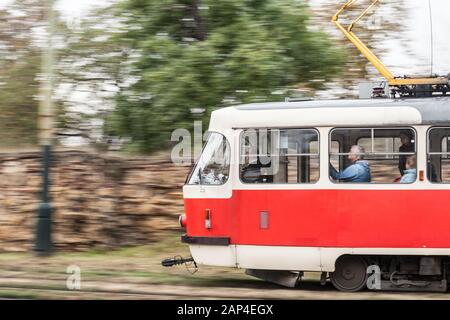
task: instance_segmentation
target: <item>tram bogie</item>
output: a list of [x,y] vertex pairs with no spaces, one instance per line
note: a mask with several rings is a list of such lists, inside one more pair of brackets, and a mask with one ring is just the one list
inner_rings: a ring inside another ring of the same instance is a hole
[[450,260],[448,257],[436,256],[354,256],[347,255],[339,258],[336,263],[336,270],[330,274],[331,281],[336,288],[343,291],[355,292],[367,288],[374,290],[401,291],[447,292],[449,264]]

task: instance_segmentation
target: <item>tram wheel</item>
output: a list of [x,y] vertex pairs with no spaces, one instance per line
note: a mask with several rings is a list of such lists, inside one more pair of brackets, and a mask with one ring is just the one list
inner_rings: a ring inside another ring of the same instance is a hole
[[356,292],[361,290],[366,287],[367,277],[367,262],[363,258],[356,256],[347,255],[339,258],[336,262],[335,271],[332,273],[330,273],[330,279],[334,287],[339,290],[345,292]]

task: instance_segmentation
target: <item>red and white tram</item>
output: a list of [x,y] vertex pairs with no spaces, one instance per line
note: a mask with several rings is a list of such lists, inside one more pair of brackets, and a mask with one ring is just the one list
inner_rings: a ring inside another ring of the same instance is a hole
[[[181,240],[189,245],[193,259],[199,264],[243,268],[252,275],[290,285],[299,279],[304,271],[322,272],[323,277],[329,276],[334,286],[341,291],[357,291],[366,287],[368,266],[375,266],[379,271],[381,289],[437,290],[446,292],[450,258],[450,209],[446,206],[450,195],[450,97],[402,99],[314,101],[250,104],[223,108],[212,113],[209,130],[210,134],[200,157],[183,188],[185,213],[181,220],[187,231]],[[353,145],[361,146],[364,154],[359,154],[370,166],[371,181],[359,182],[334,180],[330,174],[331,166],[340,172],[352,164],[349,151]],[[415,157],[416,178],[410,183],[400,183],[402,158]]]

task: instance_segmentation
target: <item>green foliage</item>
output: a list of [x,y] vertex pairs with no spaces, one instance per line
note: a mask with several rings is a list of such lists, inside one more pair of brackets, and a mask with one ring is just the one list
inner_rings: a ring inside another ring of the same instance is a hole
[[40,65],[40,55],[32,51],[16,61],[5,64],[2,73],[8,75],[1,78],[3,82],[0,89],[0,125],[2,136],[0,143],[1,146],[28,146],[37,144],[37,126],[38,102],[36,98],[39,88],[39,84],[36,78]]
[[34,42],[35,38],[34,32],[36,27],[43,19],[42,3],[37,0],[15,0],[0,10],[0,18],[2,22],[0,26],[0,132],[1,136],[0,146],[12,147],[23,146],[31,146],[37,144],[38,106],[37,97],[39,93],[39,85],[37,77],[41,67],[41,55],[40,50]]
[[308,86],[316,89],[325,81],[334,77],[339,71],[344,59],[342,51],[334,46],[326,34],[308,26],[308,8],[302,1],[290,0],[228,0],[224,1],[201,0],[128,0],[120,5],[121,14],[126,13],[125,31],[116,38],[138,54],[128,75],[138,80],[122,89],[117,98],[117,109],[108,119],[106,127],[109,134],[131,137],[134,150],[149,152],[165,146],[170,138],[170,132],[178,127],[190,128],[195,117],[191,111],[192,107],[205,109],[203,120],[207,121],[212,110],[226,104],[225,101],[242,102],[277,100],[285,97],[275,96],[271,92]]

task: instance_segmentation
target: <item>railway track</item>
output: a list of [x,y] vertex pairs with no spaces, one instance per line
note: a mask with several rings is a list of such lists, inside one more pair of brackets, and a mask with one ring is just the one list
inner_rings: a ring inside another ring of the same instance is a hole
[[[133,290],[109,290],[93,289],[87,290],[83,289],[77,290],[73,290],[53,288],[46,288],[27,286],[16,286],[0,285],[0,290],[24,290],[31,295],[36,294],[36,296],[61,297],[68,299],[110,299],[115,300],[120,299],[147,300],[156,300],[160,299],[169,300],[186,300],[191,299],[200,300],[215,299],[219,300],[224,299],[243,299],[256,300],[263,299],[259,296],[246,295],[218,294],[211,293],[199,294],[192,291],[188,292],[172,292],[164,291],[160,292],[156,291],[141,292]],[[270,299],[277,299],[273,297]]]
[[137,299],[249,299],[253,300],[262,299],[278,299],[289,298],[282,292],[290,290],[279,289],[259,291],[247,288],[223,287],[212,286],[212,287],[166,285],[130,282],[126,283],[122,282],[113,282],[95,281],[91,280],[82,282],[82,288],[78,290],[70,290],[65,287],[65,279],[44,279],[36,277],[32,278],[17,278],[10,277],[6,278],[0,278],[0,297],[2,292],[10,290],[18,290],[30,293],[36,293],[40,295],[50,295],[65,296],[68,298],[83,298],[83,296],[92,297],[118,299],[122,298]]
[[[60,289],[55,289],[47,288],[47,289],[27,287],[26,288],[22,287],[0,286],[0,289],[5,290],[26,290],[29,295],[41,296],[49,298],[78,299],[95,299],[128,300],[171,300],[175,299],[180,300],[197,299],[201,300],[214,299],[213,297],[199,296],[194,297],[191,295],[167,293],[163,294],[155,293],[141,293],[119,292],[100,290],[80,290],[72,291]],[[0,300],[14,300],[16,299],[2,297],[0,292]],[[16,298],[20,300],[24,298]]]
[[306,299],[322,300],[351,299],[381,299],[404,300],[441,299],[450,299],[450,293],[421,293],[375,292],[368,291],[355,294],[338,292],[329,285],[324,287],[313,281],[305,282],[301,288],[287,289],[268,285],[262,281],[260,287],[242,287],[200,286],[172,285],[125,282],[103,281],[83,281],[80,290],[68,290],[65,286],[65,280],[61,279],[23,278],[7,277],[9,278],[0,278],[0,298],[14,298],[14,293],[19,293],[17,298],[32,299],[100,299],[125,300],[129,299],[136,300],[183,300],[190,299],[199,300],[206,299],[221,300],[231,299],[235,300],[284,299],[293,299],[297,300]]

